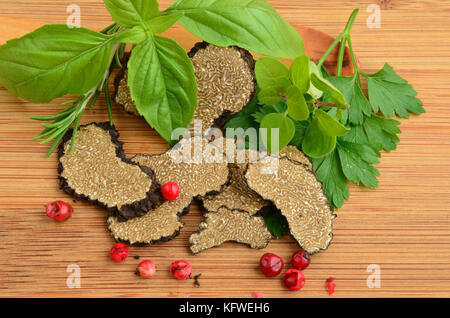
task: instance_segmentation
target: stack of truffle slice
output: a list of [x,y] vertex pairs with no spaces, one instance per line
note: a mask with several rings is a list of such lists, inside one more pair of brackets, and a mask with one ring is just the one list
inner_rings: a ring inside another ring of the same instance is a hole
[[[320,182],[316,179],[310,162],[303,153],[293,146],[288,146],[277,156],[268,156],[255,150],[244,150],[237,147],[234,139],[219,138],[210,140],[203,135],[191,134],[191,138],[184,138],[166,153],[154,156],[138,155],[131,159],[126,159],[116,130],[107,123],[93,124],[80,127],[74,151],[70,152],[70,131],[59,148],[59,168],[61,188],[67,192],[107,208],[111,212],[107,219],[108,228],[116,240],[139,245],[146,245],[169,240],[176,236],[183,226],[180,217],[188,212],[190,204],[195,200],[200,202],[204,210],[205,220],[199,224],[199,230],[190,236],[190,249],[195,254],[228,241],[234,241],[246,244],[253,248],[265,248],[272,237],[264,222],[263,216],[276,210],[286,217],[291,234],[307,252],[314,253],[329,246],[332,236],[332,213]],[[230,115],[243,109],[253,99],[256,88],[254,72],[254,60],[249,52],[235,47],[222,48],[200,42],[188,53],[193,62],[199,89],[198,105],[193,119],[201,120],[203,130],[213,127],[221,127]],[[126,68],[116,80],[116,101],[134,113],[135,107],[126,90]],[[159,186],[170,181],[177,182],[181,190],[180,196],[175,201],[162,201]],[[267,174],[268,166],[272,167],[274,159],[277,170]]]

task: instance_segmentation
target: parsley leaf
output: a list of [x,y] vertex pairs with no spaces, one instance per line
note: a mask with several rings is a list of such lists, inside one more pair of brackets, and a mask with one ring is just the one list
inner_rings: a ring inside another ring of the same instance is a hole
[[339,140],[337,145],[337,149],[341,163],[342,171],[347,179],[357,184],[363,184],[364,186],[373,188],[378,186],[377,176],[380,175],[378,170],[372,165],[378,163],[377,153],[367,145]]
[[268,229],[276,239],[280,238],[283,234],[289,233],[289,226],[286,219],[281,213],[278,209],[273,209],[272,211],[267,214],[263,217],[266,225]]
[[349,197],[349,191],[346,178],[343,171],[339,154],[337,149],[335,149],[327,156],[319,158],[312,158],[313,166],[317,177],[323,184],[323,188],[329,199],[329,203],[332,208],[340,208],[343,204]]
[[370,116],[371,112],[371,106],[369,102],[363,92],[361,86],[360,78],[358,72],[352,77],[332,77],[329,79],[331,83],[341,91],[345,97],[347,101],[351,106],[346,112],[347,118],[349,123],[357,125],[363,124],[364,116]]
[[416,97],[417,93],[411,85],[405,80],[398,76],[389,64],[385,64],[384,68],[375,74],[369,75],[363,74],[366,78],[368,82],[368,88],[369,98],[372,108],[375,113],[381,112],[385,117],[393,117],[397,115],[403,118],[409,118],[409,112],[417,115],[426,111],[422,106],[424,104]]

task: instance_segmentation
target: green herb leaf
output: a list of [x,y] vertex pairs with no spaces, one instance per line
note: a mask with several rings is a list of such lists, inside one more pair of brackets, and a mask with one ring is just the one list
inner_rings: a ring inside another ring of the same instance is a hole
[[384,68],[378,72],[372,75],[363,75],[367,78],[368,84],[369,100],[375,113],[381,111],[384,116],[389,117],[397,116],[404,118],[409,118],[409,113],[418,114],[425,112],[425,109],[422,107],[423,103],[416,97],[417,93],[407,81],[398,76],[389,64],[385,64]]
[[315,112],[316,117],[318,120],[318,124],[320,129],[324,135],[333,136],[342,136],[346,134],[349,130],[350,129],[344,126],[324,111],[318,108]]
[[159,6],[157,0],[104,0],[106,7],[110,13],[114,21],[118,23],[121,27],[130,28],[140,24],[143,24],[147,21],[159,14]]
[[372,114],[370,117],[364,117],[362,125],[352,125],[350,130],[343,138],[343,140],[369,145],[373,149],[378,152],[382,150],[391,151],[396,149],[396,145],[400,140],[397,135],[401,133],[401,130],[397,127],[401,124],[397,120],[380,117]]
[[351,77],[331,77],[330,81],[335,87],[341,91],[344,96],[346,101],[350,104],[350,106],[347,111],[348,113],[348,121],[352,124],[358,125],[362,124],[365,116],[370,116],[371,112],[371,106],[369,102],[364,94],[362,90],[361,85],[359,74],[355,74],[355,76]]
[[[273,113],[265,116],[261,122],[260,129],[261,127],[261,136],[264,144],[267,150],[271,153],[276,153],[280,150],[287,146],[294,136],[295,132],[295,128],[294,124],[291,119],[290,119],[283,114],[277,113]],[[278,139],[277,137],[276,130],[278,130]]]
[[310,113],[303,94],[297,86],[291,86],[287,91],[287,98],[288,112],[289,116],[298,121],[302,121],[308,119]]
[[264,105],[258,108],[258,109],[252,116],[255,120],[257,123],[261,123],[262,119],[267,115],[273,113],[285,113],[287,110],[287,106],[285,102],[280,101],[279,103],[272,105]]
[[329,199],[329,203],[331,207],[340,208],[343,204],[349,197],[349,191],[346,178],[343,172],[341,163],[338,152],[336,149],[327,156],[319,158],[312,158],[313,166],[317,177],[323,184],[323,188]]
[[334,150],[336,143],[336,136],[331,136],[324,134],[320,126],[318,117],[315,117],[310,124],[306,130],[302,145],[302,149],[304,153],[313,158],[319,158],[325,156]]
[[[323,92],[314,86],[314,85],[311,80],[310,83],[310,87],[308,91],[308,94],[312,96],[314,99],[318,99],[322,97],[323,96]],[[309,64],[310,76],[310,80],[313,73],[314,74],[317,76],[317,77],[322,78],[322,76],[321,72],[318,67],[314,62],[310,61]]]
[[173,14],[164,16],[158,16],[153,18],[147,22],[147,24],[154,34],[158,34],[162,33],[166,31],[177,22],[182,15],[181,13],[175,13],[177,14]]
[[373,188],[378,186],[377,176],[380,175],[378,170],[372,165],[379,163],[376,152],[373,149],[366,145],[339,140],[337,148],[341,162],[343,173],[347,179],[357,184],[362,183],[364,186]]
[[281,213],[279,210],[274,210],[263,216],[266,225],[268,229],[276,239],[280,238],[283,235],[289,233],[289,227],[288,223],[286,219]]
[[155,36],[154,40],[150,38],[136,46],[132,51],[128,66],[128,83],[132,97],[135,102],[139,112],[147,121],[165,140],[172,144],[171,136],[174,129],[187,127],[191,122],[197,102],[197,88],[192,64],[184,49],[173,40],[163,37]]
[[315,73],[313,72],[311,75],[311,82],[314,86],[316,88],[325,93],[331,94],[330,95],[332,100],[339,105],[343,106],[343,108],[346,108],[346,104],[347,104],[346,100],[343,94],[327,80],[319,76]]
[[180,0],[174,2],[163,14],[183,13],[179,21],[181,25],[198,37],[212,44],[225,47],[235,45],[264,55],[292,59],[302,54],[304,50],[302,41],[296,30],[286,22],[266,0]]
[[310,87],[310,62],[309,57],[305,55],[301,55],[293,61],[290,67],[290,77],[293,84],[300,89],[301,94],[306,94]]
[[83,28],[69,28],[65,25],[46,25],[18,39],[10,40],[4,45],[0,47],[0,84],[18,96],[35,103],[45,103],[67,94],[83,94],[92,88],[103,78],[111,60],[112,49],[116,38]]
[[279,102],[281,98],[281,93],[279,88],[275,87],[266,87],[268,88],[261,89],[261,90],[258,95],[258,100],[263,104],[267,105],[271,105],[275,104]]
[[268,57],[264,57],[259,59],[258,59],[255,65],[255,73],[256,79],[258,84],[261,89],[271,88],[280,89],[284,89],[290,86],[291,84],[289,80],[289,70],[283,63],[276,59]]

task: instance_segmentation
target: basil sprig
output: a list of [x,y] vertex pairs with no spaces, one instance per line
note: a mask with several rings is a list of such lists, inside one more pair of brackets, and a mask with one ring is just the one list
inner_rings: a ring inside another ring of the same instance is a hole
[[48,154],[50,155],[69,128],[74,126],[73,141],[82,115],[87,107],[94,104],[104,89],[109,117],[112,124],[111,104],[108,88],[108,80],[115,65],[119,65],[126,43],[134,44],[129,63],[129,76],[128,83],[132,97],[139,112],[160,135],[170,143],[173,129],[187,127],[191,121],[197,104],[197,87],[192,64],[185,51],[175,41],[156,35],[165,31],[178,21],[188,30],[200,38],[215,45],[222,46],[236,45],[259,53],[281,58],[292,58],[303,53],[303,44],[299,35],[274,9],[266,0],[176,0],[167,10],[160,12],[158,2],[154,0],[104,0],[105,4],[115,23],[99,32],[83,28],[70,28],[64,25],[47,25],[18,39],[12,40],[0,47],[0,84],[21,98],[38,103],[46,103],[67,94],[77,94],[77,98],[64,104],[70,106],[53,116],[33,117],[38,120],[51,121],[38,138],[43,143],[55,140]]

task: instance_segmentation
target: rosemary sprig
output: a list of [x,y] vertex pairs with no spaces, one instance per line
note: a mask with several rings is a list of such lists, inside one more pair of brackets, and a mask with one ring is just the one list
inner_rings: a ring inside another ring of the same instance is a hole
[[[113,51],[112,56],[111,63],[109,68],[100,82],[96,86],[86,93],[70,101],[63,102],[62,105],[71,105],[55,115],[51,116],[37,117],[31,117],[31,119],[41,121],[51,121],[51,123],[43,124],[44,129],[39,136],[33,138],[33,140],[42,139],[39,144],[44,144],[53,141],[46,156],[49,157],[53,152],[69,129],[73,124],[73,130],[71,144],[71,151],[73,151],[77,133],[81,118],[87,106],[92,109],[100,94],[104,90],[105,94],[110,124],[113,124],[111,101],[108,83],[112,72],[117,63],[121,67],[120,60],[123,56],[125,47],[123,43],[116,46]],[[111,35],[118,32],[121,28],[116,24],[112,24],[100,32],[106,34]]]

